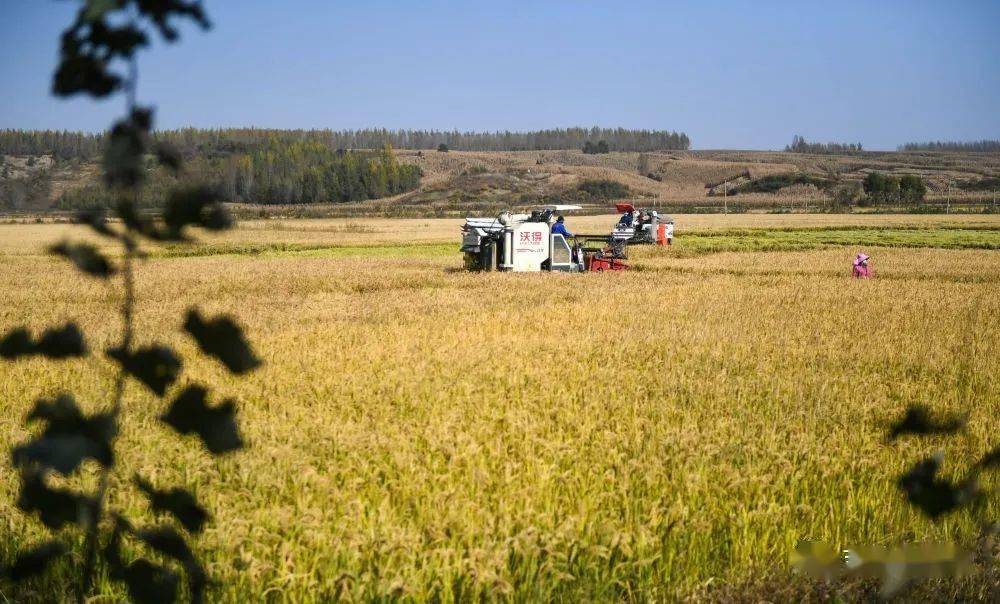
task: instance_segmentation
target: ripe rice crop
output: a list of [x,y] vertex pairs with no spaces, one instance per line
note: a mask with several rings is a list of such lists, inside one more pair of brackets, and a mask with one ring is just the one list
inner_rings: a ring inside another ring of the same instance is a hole
[[[937,539],[970,540],[979,527],[964,514],[933,525],[907,506],[893,484],[904,466],[945,443],[935,439],[884,446],[885,426],[911,402],[969,414],[969,435],[947,446],[946,468],[995,445],[1000,407],[1000,220],[990,216],[679,216],[675,248],[632,248],[633,271],[620,274],[472,274],[460,271],[457,220],[258,221],[191,247],[158,247],[139,268],[138,345],[151,333],[177,334],[176,316],[196,302],[208,316],[225,311],[238,316],[266,365],[249,379],[235,380],[195,352],[180,333],[167,342],[189,360],[179,384],[206,379],[237,400],[248,449],[217,463],[195,448],[181,447],[155,419],[162,404],[133,383],[128,387],[112,505],[149,520],[147,505],[127,484],[137,470],[156,483],[189,485],[215,517],[198,546],[218,584],[210,600],[315,602],[348,599],[586,601],[699,599],[752,584],[772,594],[803,581],[788,575],[787,556],[798,539],[880,544]],[[116,338],[113,294],[42,252],[46,244],[83,231],[66,225],[0,225],[0,334],[23,323],[34,329],[76,319],[100,352]],[[56,365],[42,360],[0,365],[0,443],[21,442],[27,435],[22,419],[33,399],[72,388],[82,405],[95,410],[114,379],[113,367],[97,355]],[[0,560],[8,561],[18,545],[38,539],[43,531],[14,508],[15,476],[0,473]],[[863,283],[848,279],[850,260],[861,247],[872,256],[877,278]],[[606,232],[615,216],[568,218],[571,230]],[[59,571],[23,598],[47,601],[66,574]],[[987,516],[999,512],[996,499],[986,502]]]

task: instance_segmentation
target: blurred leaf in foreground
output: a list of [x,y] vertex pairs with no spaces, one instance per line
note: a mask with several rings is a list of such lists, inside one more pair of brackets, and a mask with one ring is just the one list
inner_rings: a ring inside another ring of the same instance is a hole
[[62,542],[55,540],[49,540],[19,554],[14,563],[2,573],[13,581],[18,582],[42,573],[57,558],[66,553],[67,549]]
[[115,272],[111,264],[93,245],[82,243],[73,244],[66,242],[62,242],[49,247],[52,253],[66,257],[71,261],[82,271],[93,276],[101,278],[107,278]]
[[163,396],[168,386],[176,380],[181,368],[181,361],[171,349],[163,346],[153,345],[128,353],[119,348],[108,349],[107,355],[119,362],[125,371],[143,383],[159,396]]
[[199,226],[213,230],[222,230],[230,227],[232,222],[224,208],[217,200],[217,195],[211,188],[204,186],[193,186],[174,189],[168,196],[163,213],[163,220],[166,226],[166,238],[170,239],[181,240],[185,239],[184,230],[187,226]]
[[78,223],[89,226],[95,232],[107,237],[117,238],[120,236],[110,228],[107,219],[106,211],[102,208],[80,210],[73,219]]
[[105,180],[109,187],[135,187],[145,178],[144,155],[146,147],[146,139],[152,118],[149,110],[136,109],[126,118],[115,123],[108,137],[108,142],[104,157]]
[[977,464],[978,468],[991,469],[1000,466],[1000,445],[998,445],[984,455]]
[[39,399],[31,413],[27,417],[28,421],[44,421],[47,427],[39,436],[25,444],[14,448],[12,454],[14,464],[19,467],[26,467],[33,464],[53,469],[64,475],[72,474],[86,458],[93,459],[107,468],[113,464],[113,452],[111,443],[116,431],[114,419],[110,414],[96,414],[90,417],[84,416],[71,395],[63,394],[54,399]]
[[37,342],[33,342],[27,328],[18,328],[8,333],[0,342],[0,358],[15,359],[19,357],[40,354],[53,359],[60,359],[84,356],[87,350],[82,333],[75,323],[70,322],[59,328],[51,328],[45,331]]
[[135,533],[136,537],[148,546],[162,554],[180,562],[184,567],[193,601],[200,601],[202,596],[207,579],[205,572],[182,536],[175,530],[168,526],[159,526],[140,530]]
[[934,418],[926,406],[920,405],[911,405],[907,410],[903,418],[891,425],[889,439],[893,440],[905,435],[929,435],[952,434],[962,429],[965,425],[965,419],[954,415],[941,418]]
[[65,489],[52,488],[47,485],[42,474],[37,471],[29,470],[22,473],[22,487],[16,506],[27,514],[37,512],[42,523],[50,529],[57,530],[68,524],[75,524],[81,521],[91,503],[89,499]]
[[206,402],[207,389],[198,385],[191,385],[179,394],[161,420],[181,434],[197,434],[210,452],[214,454],[220,454],[239,449],[244,446],[235,421],[235,403],[230,399],[213,408],[208,406]]
[[220,316],[208,321],[204,320],[197,309],[190,309],[183,327],[197,342],[202,351],[217,358],[234,374],[241,374],[252,370],[260,366],[261,362],[255,355],[243,334],[243,330],[230,318],[226,316]]
[[974,499],[979,494],[974,478],[958,483],[954,483],[936,477],[942,460],[942,455],[938,454],[917,463],[899,479],[899,485],[906,495],[908,501],[919,509],[926,515],[933,519],[952,511]]
[[179,488],[175,488],[168,490],[158,490],[147,481],[138,476],[134,479],[137,486],[148,498],[154,512],[165,512],[172,515],[189,531],[193,533],[200,532],[209,518],[208,514],[198,503],[194,496],[189,491]]

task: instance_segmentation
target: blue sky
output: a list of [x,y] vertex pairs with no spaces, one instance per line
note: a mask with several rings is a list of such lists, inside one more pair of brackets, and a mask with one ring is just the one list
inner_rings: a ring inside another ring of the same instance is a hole
[[[205,4],[216,27],[208,33],[186,26],[180,45],[156,44],[140,56],[140,100],[158,106],[157,126],[320,128],[426,128],[472,130],[525,130],[576,125],[664,129],[688,132],[696,148],[781,149],[797,132],[812,141],[862,142],[869,149],[892,149],[902,142],[932,139],[964,140],[1000,137],[1000,1],[740,2],[707,0],[702,2],[578,1],[555,2],[323,1],[208,0]],[[0,0],[0,128],[44,128],[102,130],[121,112],[121,101],[96,103],[88,99],[56,100],[48,94],[50,76],[56,62],[58,33],[71,21],[78,2],[71,0]]]

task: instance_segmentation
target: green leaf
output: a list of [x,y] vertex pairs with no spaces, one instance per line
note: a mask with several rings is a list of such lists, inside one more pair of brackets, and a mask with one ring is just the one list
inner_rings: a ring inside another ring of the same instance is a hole
[[211,188],[203,186],[182,187],[171,191],[167,199],[163,215],[163,219],[166,226],[166,237],[171,239],[180,240],[185,240],[184,229],[188,226],[199,226],[213,230],[223,230],[232,226],[232,221],[222,204],[216,201],[217,195]]
[[155,153],[160,164],[176,172],[180,170],[183,162],[180,151],[175,147],[169,143],[163,142],[158,142],[155,147]]
[[77,524],[84,518],[92,504],[90,499],[66,489],[52,488],[46,484],[42,473],[34,470],[27,470],[22,472],[22,487],[16,504],[18,508],[28,514],[38,513],[41,522],[47,527],[53,530],[57,530],[68,524]]
[[202,8],[201,3],[197,1],[175,0],[138,0],[138,8],[146,16],[151,19],[166,41],[173,42],[178,38],[177,30],[169,23],[170,17],[188,17],[207,30],[211,25]]
[[34,464],[46,468],[50,468],[64,475],[70,475],[88,458],[94,459],[105,466],[111,465],[111,449],[82,435],[59,434],[35,439],[12,450],[12,459],[15,466],[24,467]]
[[148,40],[144,32],[132,24],[127,24],[117,27],[109,24],[102,18],[91,23],[86,38],[89,47],[102,49],[101,56],[112,57],[131,58],[137,49],[148,45]]
[[208,406],[206,402],[207,389],[198,385],[191,385],[186,388],[175,398],[167,412],[159,418],[182,435],[196,433],[210,452],[217,455],[240,449],[244,445],[235,421],[235,402],[230,399],[213,408]]
[[905,435],[931,435],[952,434],[957,432],[965,426],[964,418],[953,415],[939,418],[933,417],[928,408],[922,405],[911,405],[907,410],[903,418],[893,424],[890,429],[889,440],[893,440]]
[[203,352],[215,357],[225,365],[229,371],[235,374],[242,374],[250,371],[260,366],[261,362],[256,356],[245,338],[242,329],[230,318],[226,316],[220,316],[208,321],[204,320],[197,309],[190,309],[183,327],[196,341]]
[[984,455],[977,464],[979,468],[990,469],[1000,466],[1000,445],[998,445]]
[[161,553],[183,563],[193,560],[194,555],[184,539],[177,531],[167,525],[142,529],[136,532],[136,537],[147,545]]
[[94,56],[73,53],[68,55],[64,52],[53,79],[52,91],[55,96],[66,97],[81,93],[85,93],[98,98],[107,96],[119,89],[123,80],[118,76],[107,71],[108,62]]
[[13,564],[2,573],[16,583],[38,575],[45,571],[54,560],[68,551],[66,546],[61,542],[54,539],[40,544],[18,555]]
[[116,213],[126,227],[152,240],[161,240],[165,238],[160,234],[152,220],[139,214],[133,202],[127,199],[122,199],[116,206]]
[[84,342],[82,333],[75,323],[70,322],[61,328],[53,328],[45,331],[35,345],[36,352],[51,359],[62,359],[72,357],[83,357],[87,352],[87,348]]
[[128,353],[119,348],[109,349],[107,353],[109,357],[119,362],[123,369],[148,387],[159,396],[163,396],[168,386],[176,380],[181,368],[181,360],[169,347],[154,345]]
[[207,229],[217,231],[226,230],[233,227],[234,222],[231,216],[224,206],[217,202],[209,205],[203,214],[201,226]]
[[114,514],[114,528],[111,536],[103,550],[103,556],[108,565],[110,575],[113,580],[126,583],[131,599],[135,602],[159,604],[171,603],[176,600],[179,581],[178,574],[163,566],[158,565],[144,559],[140,559],[127,564],[123,562],[121,555],[121,538],[123,533],[134,533],[134,529],[126,518],[118,514]]
[[934,519],[953,511],[975,499],[979,494],[978,488],[973,478],[956,484],[936,477],[943,457],[939,454],[917,463],[906,473],[900,477],[899,484],[909,502],[930,518]]
[[80,224],[84,224],[90,227],[94,232],[107,237],[118,239],[121,236],[109,227],[105,210],[101,208],[92,209],[82,210],[76,214],[75,221]]
[[141,558],[122,567],[111,575],[126,584],[131,599],[138,604],[170,604],[176,601],[178,592],[179,578],[177,573],[161,565],[157,564]]
[[120,0],[87,0],[85,5],[82,10],[83,18],[88,21],[94,21],[103,18],[107,12],[119,9]]
[[27,417],[27,421],[43,421],[46,425],[44,431],[36,438],[11,450],[14,466],[24,468],[35,466],[53,469],[64,475],[72,474],[85,459],[93,459],[108,468],[113,464],[113,453],[111,442],[116,432],[115,420],[111,414],[98,414],[88,417],[83,415],[72,396],[63,394],[54,399],[39,399]]
[[193,494],[184,489],[178,488],[167,490],[159,490],[137,475],[135,481],[139,489],[147,496],[154,512],[171,514],[189,531],[193,533],[199,533],[209,518],[208,513],[198,503]]
[[82,334],[75,323],[71,322],[60,328],[52,328],[45,331],[37,342],[32,341],[30,334],[26,328],[17,328],[8,333],[0,342],[0,358],[12,360],[25,356],[40,354],[52,359],[60,359],[83,356],[88,352]]
[[49,247],[50,252],[68,258],[80,270],[93,276],[106,279],[114,273],[114,269],[110,262],[91,244],[83,243],[73,244],[66,242],[62,242]]
[[146,130],[142,128],[134,115],[129,118],[115,123],[108,138],[108,145],[105,152],[104,161],[105,180],[108,186],[114,187],[118,186],[129,188],[137,186],[145,177],[143,158],[145,151],[145,140]]
[[167,526],[159,526],[140,530],[135,533],[136,538],[160,553],[176,560],[182,564],[186,573],[192,597],[196,601],[200,600],[207,580],[206,573],[181,535],[174,528]]
[[22,327],[10,331],[0,342],[0,358],[12,360],[25,356],[30,356],[36,352],[35,346],[31,339],[30,334],[27,329]]

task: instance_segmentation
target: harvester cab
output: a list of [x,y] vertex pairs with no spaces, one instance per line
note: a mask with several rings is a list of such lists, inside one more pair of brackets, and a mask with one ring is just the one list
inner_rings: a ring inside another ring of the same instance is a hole
[[642,209],[636,208],[630,203],[620,203],[615,205],[617,212],[622,215],[612,231],[612,239],[634,244],[647,244],[658,243],[658,238],[663,236],[660,226],[671,220],[667,217],[663,217],[655,210]]
[[533,210],[528,214],[514,214],[506,211],[494,218],[482,218],[468,217],[462,228],[463,237],[461,251],[464,255],[465,268],[475,271],[502,271],[525,272],[550,271],[572,272],[614,270],[624,270],[624,246],[613,246],[609,236],[573,235],[571,244],[563,234],[551,232],[557,213],[581,209],[574,205],[549,205]]

